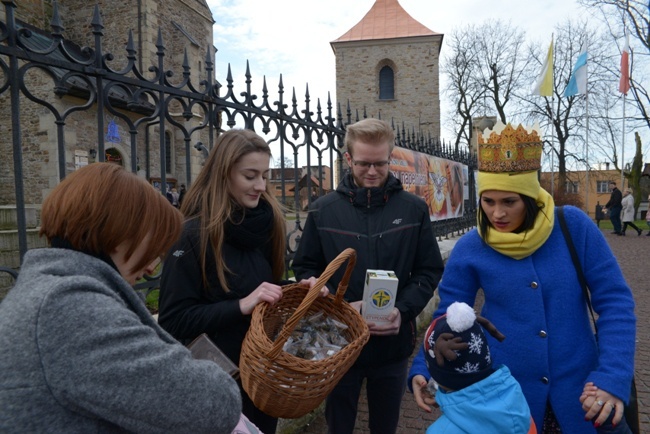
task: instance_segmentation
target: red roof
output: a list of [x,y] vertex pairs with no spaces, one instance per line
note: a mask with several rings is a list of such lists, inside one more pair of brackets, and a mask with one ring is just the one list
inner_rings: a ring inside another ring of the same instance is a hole
[[376,0],[369,12],[353,27],[347,32],[333,42],[343,42],[367,40],[387,39],[407,37],[442,35],[432,31],[410,16],[402,7],[397,0]]

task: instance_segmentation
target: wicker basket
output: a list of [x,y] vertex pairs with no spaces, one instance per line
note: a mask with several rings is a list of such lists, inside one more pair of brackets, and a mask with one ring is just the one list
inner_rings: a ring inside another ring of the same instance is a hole
[[[365,321],[358,312],[343,299],[356,259],[356,250],[347,249],[332,261],[310,290],[307,285],[293,284],[284,286],[282,299],[274,305],[259,303],[253,311],[251,325],[243,343],[240,361],[240,375],[243,387],[256,406],[270,416],[289,419],[301,417],[319,406],[355,361],[369,338],[369,331]],[[348,326],[346,338],[349,344],[333,355],[321,360],[306,360],[283,351],[283,346],[301,319],[320,311]],[[345,273],[335,296],[321,297],[320,290],[334,273],[349,258]]]

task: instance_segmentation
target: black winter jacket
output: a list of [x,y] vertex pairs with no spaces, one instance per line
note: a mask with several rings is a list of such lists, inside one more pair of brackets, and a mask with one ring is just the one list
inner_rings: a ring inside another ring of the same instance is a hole
[[612,191],[609,200],[605,206],[605,208],[609,209],[614,208],[621,208],[622,206],[622,195],[621,191],[617,188],[615,187]]
[[[391,174],[383,188],[357,188],[352,179],[351,175],[347,175],[335,191],[313,202],[292,266],[297,279],[319,276],[325,268],[340,252],[349,247],[357,251],[357,262],[344,298],[349,302],[362,300],[366,269],[381,269],[394,271],[399,279],[396,306],[400,311],[402,322],[398,336],[372,336],[356,364],[376,366],[409,357],[413,351],[417,335],[415,319],[429,301],[442,275],[444,266],[437,243],[434,238],[426,203],[420,198],[403,190],[401,182]],[[346,266],[342,266],[327,283],[334,294]]]
[[245,335],[250,326],[251,316],[242,314],[239,305],[239,300],[247,296],[263,282],[273,282],[272,268],[268,254],[264,252],[262,246],[252,249],[245,249],[223,242],[223,257],[228,267],[234,274],[227,275],[230,292],[226,293],[219,283],[216,269],[213,249],[209,245],[206,257],[208,288],[203,284],[200,257],[199,221],[191,220],[185,223],[181,237],[167,255],[163,268],[159,302],[159,324],[175,338],[184,344],[188,344],[202,333],[206,333],[215,343],[235,364],[239,364],[241,348]]

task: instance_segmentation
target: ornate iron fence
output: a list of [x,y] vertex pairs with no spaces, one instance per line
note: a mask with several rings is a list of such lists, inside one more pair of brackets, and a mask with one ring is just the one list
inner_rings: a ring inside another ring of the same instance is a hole
[[[203,80],[193,83],[186,51],[179,82],[171,81],[174,74],[165,64],[166,50],[160,30],[156,44],[157,64],[146,71],[139,69],[132,31],[127,37],[125,66],[118,70],[112,68],[113,54],[104,52],[102,20],[97,5],[90,26],[94,42],[93,47],[78,47],[63,37],[64,30],[56,3],[53,8],[49,34],[15,19],[15,1],[3,0],[6,22],[0,22],[0,98],[10,103],[12,165],[9,172],[13,175],[19,251],[21,259],[27,249],[25,207],[23,131],[20,114],[24,98],[41,107],[53,118],[56,125],[56,168],[59,180],[74,169],[66,155],[66,128],[72,113],[85,112],[93,114],[97,122],[96,153],[99,161],[105,161],[108,136],[104,135],[106,115],[111,115],[126,125],[129,132],[130,170],[141,173],[140,156],[144,156],[144,176],[151,178],[154,166],[158,166],[161,186],[166,186],[170,162],[165,134],[170,128],[182,137],[183,146],[177,151],[185,171],[181,176],[189,185],[192,177],[192,155],[200,155],[195,149],[209,152],[215,139],[224,128],[240,127],[254,130],[265,137],[279,152],[282,169],[279,182],[282,203],[293,205],[293,227],[289,232],[287,262],[292,258],[302,229],[301,211],[304,207],[298,193],[301,174],[298,166],[305,160],[308,173],[303,188],[321,193],[335,188],[333,176],[324,173],[328,163],[331,171],[343,173],[342,151],[345,126],[367,116],[348,107],[335,109],[329,97],[323,106],[318,99],[314,107],[307,87],[301,107],[294,91],[288,99],[280,76],[276,98],[270,98],[265,78],[260,96],[254,94],[250,70],[246,70],[245,89],[236,90],[229,66],[225,87],[215,80],[212,52],[205,53]],[[473,171],[476,166],[475,157],[448,147],[437,139],[393,125],[398,146],[463,163],[468,166],[470,197],[474,197]],[[462,218],[432,222],[434,232],[438,238],[461,232],[474,225],[474,200],[469,200]],[[54,83],[48,96],[33,90],[29,74],[37,69]],[[151,131],[157,132],[159,140],[158,148],[150,145]],[[284,167],[287,159],[293,162],[294,170]],[[67,97],[74,97],[71,103],[59,103]],[[293,197],[288,197],[289,185],[293,185]],[[307,206],[313,199],[309,193],[306,198]],[[159,164],[151,158],[159,157]]]

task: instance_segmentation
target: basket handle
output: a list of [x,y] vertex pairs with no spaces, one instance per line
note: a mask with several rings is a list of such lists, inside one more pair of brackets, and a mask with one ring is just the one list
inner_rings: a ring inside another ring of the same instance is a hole
[[340,266],[348,259],[348,263],[344,275],[338,286],[334,302],[338,307],[343,301],[343,297],[348,287],[349,280],[356,262],[356,252],[353,248],[348,248],[343,251],[333,260],[328,265],[324,271],[291,316],[283,326],[268,354],[271,359],[275,359],[279,354],[291,334],[299,322],[308,311],[311,306],[320,295],[320,291]]

